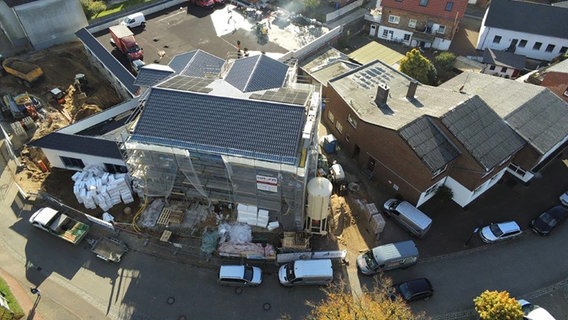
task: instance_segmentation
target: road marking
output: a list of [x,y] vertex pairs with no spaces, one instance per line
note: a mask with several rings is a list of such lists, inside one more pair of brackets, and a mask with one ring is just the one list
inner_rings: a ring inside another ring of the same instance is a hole
[[185,9],[184,11],[179,11],[174,14],[170,15],[158,20],[158,22],[161,22],[173,17],[179,14],[185,13]]

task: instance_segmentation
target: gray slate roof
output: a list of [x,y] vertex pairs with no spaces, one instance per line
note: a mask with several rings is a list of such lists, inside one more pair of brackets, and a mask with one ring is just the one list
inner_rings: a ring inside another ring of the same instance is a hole
[[543,155],[549,152],[551,148],[560,143],[568,134],[568,104],[547,88],[480,73],[464,72],[439,86],[456,90],[462,86],[465,93],[478,95],[527,142]]
[[556,37],[564,39],[568,39],[568,8],[547,5],[522,1],[510,0],[492,0],[487,15],[485,22],[485,26],[540,35]]
[[528,142],[533,146],[543,155],[550,150],[559,142],[566,138],[568,134],[568,104],[552,92],[546,90],[541,92],[536,96],[511,113],[505,120],[513,128]]
[[152,68],[153,65],[148,65],[141,68],[135,80],[134,84],[141,86],[148,87],[156,84],[162,80],[168,77],[175,72],[173,69],[171,70]]
[[192,54],[190,59],[183,70],[179,74],[190,76],[198,77],[202,77],[214,75],[217,76],[220,72],[225,60],[217,57],[207,52],[206,52],[199,49],[191,52]]
[[75,153],[107,158],[123,159],[116,142],[108,140],[86,136],[54,132],[39,139],[32,141],[27,144],[29,146]]
[[403,138],[417,155],[429,169],[432,173],[438,170],[445,166],[459,155],[459,151],[455,147],[435,124],[431,118],[427,116],[422,117],[410,123],[398,131],[399,135]]
[[83,28],[78,31],[75,34],[94,54],[106,67],[126,88],[133,96],[139,88],[134,84],[135,78],[119,61],[100,44],[96,38],[95,39],[86,28]]
[[512,52],[494,50],[489,48],[485,48],[483,55],[483,63],[497,66],[511,68],[521,70],[525,68],[526,61],[526,57],[523,55],[519,55]]
[[171,146],[192,150],[236,155],[295,165],[298,155],[298,146],[304,123],[304,107],[300,105],[292,105],[225,97],[153,87],[152,88],[131,140],[144,143]]
[[191,59],[194,55],[195,51],[189,51],[191,52],[186,52],[181,54],[175,55],[172,59],[168,64],[168,66],[172,68],[176,73],[180,73],[187,65]]
[[506,159],[520,149],[525,143],[523,139],[519,136],[478,96],[474,96],[448,112],[441,118],[442,122],[448,129],[462,144],[468,151],[486,170],[490,170]]
[[269,89],[282,87],[286,78],[288,67],[286,64],[270,58],[263,54],[247,57],[235,60],[225,79],[231,85],[243,92],[250,92]]

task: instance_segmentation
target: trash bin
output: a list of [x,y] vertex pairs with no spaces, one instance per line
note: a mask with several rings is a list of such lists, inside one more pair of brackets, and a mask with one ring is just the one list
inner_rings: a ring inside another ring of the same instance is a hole
[[332,135],[331,134],[326,136],[325,136],[323,140],[323,148],[326,153],[331,154],[335,153],[336,152],[337,142],[336,138]]

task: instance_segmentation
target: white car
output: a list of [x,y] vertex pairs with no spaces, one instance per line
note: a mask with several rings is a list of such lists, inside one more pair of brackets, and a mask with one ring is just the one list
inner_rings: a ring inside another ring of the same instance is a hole
[[487,243],[491,243],[499,241],[513,238],[519,236],[522,232],[517,222],[513,221],[509,221],[507,222],[495,223],[491,223],[490,225],[483,227],[479,233],[482,240]]
[[218,283],[222,285],[231,286],[259,286],[262,282],[262,270],[257,267],[245,265],[223,265],[220,267],[219,274]]
[[531,304],[530,302],[522,299],[518,300],[518,301],[523,311],[524,316],[523,319],[526,320],[555,320],[555,318],[546,310],[540,306]]
[[568,191],[564,192],[559,198],[559,199],[562,204],[562,205],[567,206],[568,206]]

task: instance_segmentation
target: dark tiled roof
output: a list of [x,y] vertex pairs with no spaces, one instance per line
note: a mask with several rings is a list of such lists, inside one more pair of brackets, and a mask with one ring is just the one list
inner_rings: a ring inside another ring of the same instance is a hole
[[428,116],[423,116],[399,130],[399,134],[409,145],[428,168],[432,172],[442,168],[459,155],[459,152],[433,122]]
[[115,58],[100,44],[96,38],[94,38],[86,28],[83,28],[75,33],[75,34],[84,44],[106,67],[126,88],[133,96],[136,92],[138,88],[135,84],[134,86],[135,77]]
[[243,92],[250,92],[262,90],[282,87],[286,77],[288,66],[285,64],[261,54],[235,60],[225,79],[231,85]]
[[83,154],[100,157],[118,159],[122,159],[117,143],[113,141],[102,139],[85,136],[59,133],[58,132],[54,132],[39,139],[32,141],[26,145],[30,146],[61,151],[71,152],[79,154]]
[[212,75],[217,76],[220,72],[222,67],[225,62],[224,60],[213,55],[209,53],[198,49],[195,52],[189,62],[185,67],[179,74],[190,76],[199,77],[211,76]]
[[195,54],[196,50],[184,53],[174,56],[167,66],[169,66],[177,73],[179,73],[184,69]]
[[540,35],[556,37],[563,39],[568,38],[566,31],[568,28],[568,8],[530,2],[510,0],[492,0],[489,9],[484,26]]
[[231,98],[157,88],[152,88],[144,109],[131,139],[139,142],[177,147],[220,154],[231,154],[283,163],[295,164],[297,160],[297,152],[304,121],[304,107],[249,100],[231,99]]
[[475,159],[487,170],[492,169],[517,151],[525,144],[522,138],[517,135],[486,103],[477,96],[474,96],[446,113],[441,119],[443,123],[449,130],[462,144]]
[[169,70],[152,68],[152,65],[148,65],[141,68],[138,74],[134,83],[135,84],[140,86],[149,87],[159,82],[174,73],[174,70]]
[[547,90],[544,90],[507,116],[505,119],[509,125],[521,135],[525,140],[542,154],[546,153],[550,150],[557,144],[565,139],[568,134],[568,104],[553,93]]
[[486,48],[483,54],[483,63],[498,66],[512,68],[519,70],[525,69],[526,57],[523,55],[519,55],[512,52],[494,50]]

